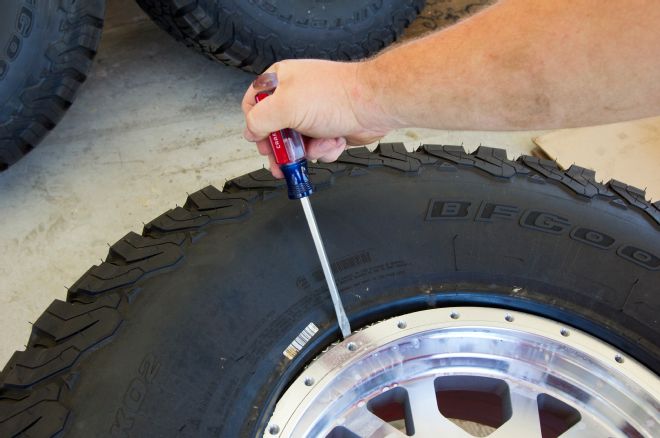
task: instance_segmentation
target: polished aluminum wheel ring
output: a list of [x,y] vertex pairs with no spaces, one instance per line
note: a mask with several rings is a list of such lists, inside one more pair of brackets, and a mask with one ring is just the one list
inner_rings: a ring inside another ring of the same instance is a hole
[[[264,437],[454,437],[487,436],[494,437],[645,437],[660,436],[660,381],[657,376],[631,358],[598,339],[555,321],[523,313],[491,308],[462,307],[422,311],[380,322],[354,334],[321,354],[301,374],[281,397],[267,426]],[[476,433],[467,427],[476,423],[482,430]]]

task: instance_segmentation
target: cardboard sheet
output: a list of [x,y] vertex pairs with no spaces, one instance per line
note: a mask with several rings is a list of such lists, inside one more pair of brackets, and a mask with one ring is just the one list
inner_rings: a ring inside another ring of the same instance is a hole
[[633,121],[600,126],[555,131],[535,138],[534,142],[551,158],[556,160],[561,167],[567,168],[574,164],[595,170],[597,181],[606,181],[610,179],[616,179],[642,189],[646,188],[647,199],[660,200],[660,117],[655,117]]

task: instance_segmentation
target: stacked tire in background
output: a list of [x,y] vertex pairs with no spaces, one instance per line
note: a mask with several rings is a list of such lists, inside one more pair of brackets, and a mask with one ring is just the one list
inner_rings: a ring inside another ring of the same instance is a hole
[[396,40],[422,9],[425,0],[340,0],[320,2],[289,0],[280,1],[206,0],[177,1],[173,0],[138,0],[138,4],[147,12],[158,25],[180,41],[211,58],[250,71],[259,73],[278,60],[294,58],[316,58],[338,60],[354,60],[366,57],[377,52]]
[[4,0],[0,19],[0,171],[5,169],[31,150],[58,123],[74,100],[76,92],[87,76],[100,41],[105,9],[105,0],[65,0],[58,2],[45,2],[33,0]]
[[[336,0],[329,2],[283,1],[207,0],[176,1],[172,0],[139,0],[139,4],[160,27],[185,44],[212,59],[259,74],[277,60],[293,58],[317,58],[339,60],[354,60],[372,55],[394,41],[412,21],[424,5],[424,0]],[[59,2],[39,2],[35,0],[4,0],[0,21],[0,171],[5,170],[38,144],[61,119],[74,100],[76,92],[87,76],[100,40],[106,0],[63,0]]]

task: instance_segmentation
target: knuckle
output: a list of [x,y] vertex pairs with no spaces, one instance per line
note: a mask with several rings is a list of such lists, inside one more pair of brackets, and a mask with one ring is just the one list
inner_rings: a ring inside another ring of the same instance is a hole
[[279,70],[282,66],[285,61],[279,61],[272,64],[271,65],[265,72],[278,72]]

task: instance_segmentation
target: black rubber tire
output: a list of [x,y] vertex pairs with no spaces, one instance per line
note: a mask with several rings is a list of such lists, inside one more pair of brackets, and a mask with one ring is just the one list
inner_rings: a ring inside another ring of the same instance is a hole
[[287,0],[274,2],[263,0],[250,1],[240,0],[136,0],[142,9],[162,28],[178,40],[212,59],[253,72],[259,73],[278,60],[294,58],[314,58],[340,60],[360,59],[377,52],[396,40],[422,9],[425,0],[339,0],[315,3],[297,0]]
[[3,0],[1,8],[0,28],[0,171],[4,170],[34,148],[60,120],[73,101],[78,88],[85,80],[100,40],[106,0],[67,0],[52,2],[28,0]]
[[[210,186],[189,196],[184,206],[174,208],[146,225],[142,236],[131,232],[112,247],[105,262],[92,268],[70,288],[67,302],[55,301],[35,323],[26,351],[15,353],[0,375],[0,436],[50,436],[63,431],[66,436],[194,436],[247,437],[261,434],[279,394],[308,361],[339,336],[333,309],[299,203],[287,200],[282,181],[274,180],[265,169],[229,181],[222,192]],[[414,310],[467,304],[515,309],[556,319],[602,338],[656,372],[660,372],[660,253],[660,208],[644,200],[644,192],[619,182],[596,183],[593,172],[576,166],[562,172],[554,162],[531,157],[508,161],[503,150],[482,147],[468,155],[461,147],[427,145],[410,154],[401,144],[383,144],[373,153],[363,148],[347,151],[337,163],[311,166],[311,176],[318,189],[312,202],[353,328]],[[321,329],[292,361],[282,351],[312,321]]]

